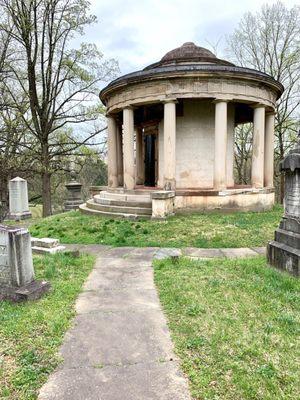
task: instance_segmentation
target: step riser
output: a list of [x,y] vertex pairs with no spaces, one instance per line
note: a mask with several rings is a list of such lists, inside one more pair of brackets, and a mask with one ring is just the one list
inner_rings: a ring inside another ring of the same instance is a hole
[[111,206],[103,205],[89,201],[86,204],[88,208],[105,212],[114,213],[130,214],[145,215],[151,215],[153,211],[149,208],[129,207],[123,207]]
[[113,206],[128,207],[134,207],[147,208],[151,209],[152,207],[152,203],[150,202],[139,202],[127,201],[113,200],[102,198],[101,199],[95,196],[94,198],[94,202],[101,205]]
[[126,194],[111,193],[104,191],[99,194],[100,195],[96,195],[93,197],[104,199],[121,201],[140,202],[144,202],[151,203],[151,200],[150,195],[146,195]]
[[125,214],[121,214],[104,212],[96,210],[89,208],[84,205],[80,205],[78,210],[84,214],[95,215],[104,217],[108,218],[121,219],[128,219],[132,220],[145,219],[150,219],[151,215],[145,215]]

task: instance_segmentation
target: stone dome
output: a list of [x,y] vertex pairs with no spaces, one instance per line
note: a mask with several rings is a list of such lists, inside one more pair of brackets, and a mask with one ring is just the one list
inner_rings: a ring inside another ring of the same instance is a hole
[[232,66],[235,65],[225,60],[218,59],[211,51],[205,48],[196,45],[192,42],[186,42],[181,46],[170,51],[165,54],[159,62],[152,64],[145,68],[145,70],[159,67],[164,66],[178,64],[207,64],[228,65]]

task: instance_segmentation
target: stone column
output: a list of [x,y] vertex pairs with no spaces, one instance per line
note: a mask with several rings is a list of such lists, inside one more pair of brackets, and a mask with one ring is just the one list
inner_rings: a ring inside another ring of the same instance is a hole
[[121,126],[118,125],[117,128],[117,170],[118,182],[118,186],[123,186],[124,181],[123,178],[123,143],[122,130]]
[[275,112],[266,113],[265,119],[265,136],[264,149],[265,153],[264,162],[264,187],[273,187],[274,164],[274,132],[275,116]]
[[143,147],[143,133],[142,128],[138,127],[136,131],[136,183],[140,185],[144,185],[144,168]]
[[214,189],[221,190],[226,188],[227,179],[226,178],[227,140],[227,102],[223,100],[215,100],[215,138],[214,171]]
[[253,137],[252,160],[252,167],[251,176],[252,186],[256,188],[262,188],[264,185],[264,149],[265,117],[265,107],[262,105],[258,105],[254,107],[253,130]]
[[165,100],[164,109],[164,180],[163,184],[165,190],[175,190],[176,184],[176,120],[176,100]]
[[134,156],[134,112],[132,107],[127,107],[123,109],[123,150],[124,172],[124,188],[129,190],[133,190],[135,185],[135,179]]
[[116,121],[113,117],[108,115],[107,117],[108,131],[108,186],[114,188],[118,186],[117,167],[117,126]]

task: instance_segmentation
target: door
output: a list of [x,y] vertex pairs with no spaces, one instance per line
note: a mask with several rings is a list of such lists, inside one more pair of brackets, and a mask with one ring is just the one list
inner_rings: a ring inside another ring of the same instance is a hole
[[144,141],[145,143],[145,161],[144,159],[145,165],[145,186],[153,187],[156,186],[156,140],[157,136],[153,134],[152,134],[145,135]]

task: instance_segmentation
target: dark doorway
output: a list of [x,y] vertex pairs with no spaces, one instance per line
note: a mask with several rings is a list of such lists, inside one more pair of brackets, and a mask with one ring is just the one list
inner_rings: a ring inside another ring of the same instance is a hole
[[156,135],[152,134],[148,134],[147,136],[146,134],[144,139],[145,145],[145,186],[154,187],[156,184],[156,170],[155,166],[156,162],[155,163],[156,153]]

